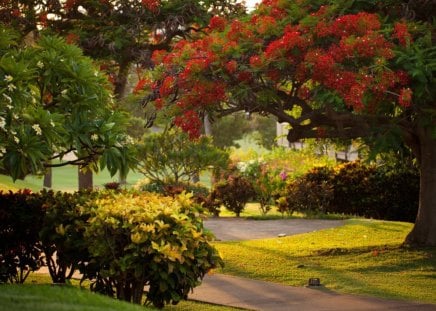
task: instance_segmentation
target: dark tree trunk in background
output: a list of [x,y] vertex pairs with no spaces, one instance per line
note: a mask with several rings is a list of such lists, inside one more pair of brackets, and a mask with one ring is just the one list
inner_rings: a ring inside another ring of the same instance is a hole
[[78,172],[78,184],[79,190],[92,190],[93,188],[93,172],[90,170],[82,171],[79,167]]
[[46,172],[44,176],[43,183],[43,187],[52,189],[52,167],[51,169],[50,167],[46,169]]

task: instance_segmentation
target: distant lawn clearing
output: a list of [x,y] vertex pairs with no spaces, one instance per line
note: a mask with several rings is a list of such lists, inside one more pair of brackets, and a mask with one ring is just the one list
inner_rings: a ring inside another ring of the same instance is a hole
[[406,223],[354,219],[347,221],[346,226],[288,237],[238,242],[215,242],[216,246],[224,258],[225,264],[222,273],[296,286],[305,286],[311,277],[319,277],[325,288],[339,292],[375,296],[387,298],[436,303],[436,248],[412,249],[400,247],[406,235],[412,229],[412,224]]

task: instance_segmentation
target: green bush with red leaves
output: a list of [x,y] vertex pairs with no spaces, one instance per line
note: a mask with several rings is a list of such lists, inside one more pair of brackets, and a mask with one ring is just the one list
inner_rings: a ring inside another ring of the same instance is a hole
[[419,183],[419,174],[416,169],[399,164],[378,166],[365,164],[358,161],[339,165],[334,168],[324,167],[314,168],[304,175],[290,182],[277,203],[279,211],[290,213],[297,211],[308,213],[334,213],[363,216],[369,218],[414,222],[418,207]]

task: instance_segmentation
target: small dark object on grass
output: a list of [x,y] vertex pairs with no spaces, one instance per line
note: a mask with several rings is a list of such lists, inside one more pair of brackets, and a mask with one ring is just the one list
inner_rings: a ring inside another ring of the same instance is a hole
[[318,278],[309,278],[308,286],[321,286],[320,279]]

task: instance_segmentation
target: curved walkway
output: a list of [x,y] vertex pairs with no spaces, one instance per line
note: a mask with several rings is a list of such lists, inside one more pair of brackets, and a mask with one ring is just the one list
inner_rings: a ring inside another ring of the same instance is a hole
[[[202,283],[189,297],[190,299],[204,302],[253,310],[272,311],[286,311],[293,310],[310,311],[373,310],[436,311],[436,305],[380,299],[379,298],[340,294],[327,290],[322,287],[295,287],[219,274],[209,274],[204,278]],[[281,234],[291,235],[343,225],[344,221],[318,220],[306,220],[302,219],[284,220],[259,221],[231,218],[218,218],[205,221],[205,226],[209,229],[221,240],[242,240],[275,237]]]

